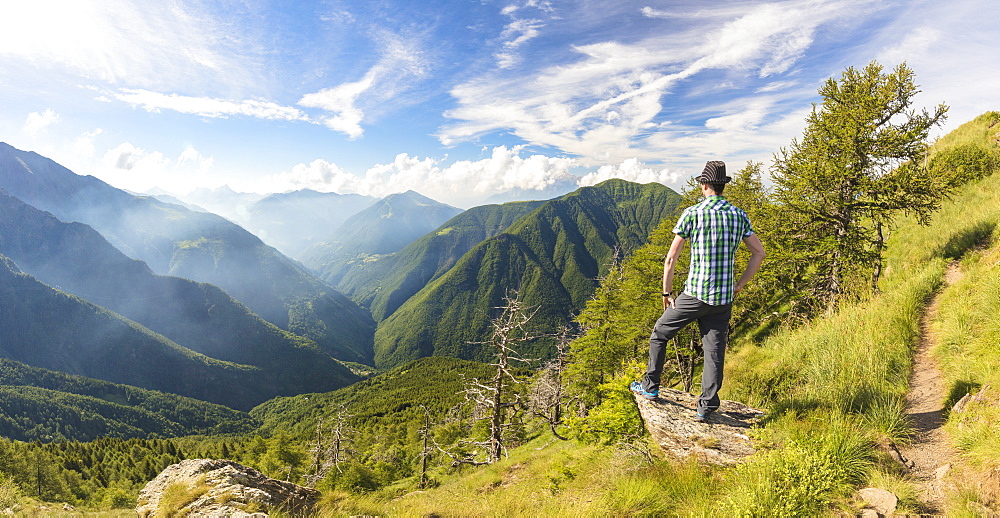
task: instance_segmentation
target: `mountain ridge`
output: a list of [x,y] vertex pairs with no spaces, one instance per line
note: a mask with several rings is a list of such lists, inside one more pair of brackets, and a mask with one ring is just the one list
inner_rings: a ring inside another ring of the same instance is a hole
[[247,306],[255,313],[278,327],[313,340],[331,355],[339,359],[369,363],[373,358],[372,341],[375,324],[368,313],[330,286],[241,227],[219,216],[194,211],[147,197],[137,197],[115,188],[91,176],[81,176],[36,153],[20,151],[5,143],[0,143],[0,186],[25,203],[51,213],[61,220],[86,223],[102,234],[110,243],[133,259],[141,259],[156,273],[183,277],[216,285]]
[[324,280],[336,286],[350,270],[360,264],[382,255],[394,253],[433,230],[449,219],[462,212],[460,209],[438,202],[411,190],[385,197],[349,218],[337,229],[331,233],[329,239],[313,245],[303,253],[303,263],[317,271]]
[[[568,324],[574,312],[579,311],[597,286],[598,279],[606,270],[617,249],[628,251],[644,243],[659,221],[674,211],[681,199],[679,194],[660,184],[636,184],[622,180],[610,180],[546,202],[508,227],[505,231],[478,244],[450,269],[415,294],[379,325],[375,335],[376,365],[383,368],[430,354],[442,354],[486,362],[490,353],[482,346],[473,345],[487,339],[489,321],[503,304],[503,299],[517,289],[524,305],[538,308],[532,323],[543,333],[552,333],[561,325]],[[533,358],[547,358],[553,354],[552,340],[547,338],[523,346],[523,355]]]
[[478,206],[462,212],[399,251],[359,265],[347,272],[337,287],[359,304],[369,309],[377,321],[384,320],[408,299],[429,283],[447,271],[466,253],[479,243],[504,231],[516,220],[538,207],[544,201],[530,201]]

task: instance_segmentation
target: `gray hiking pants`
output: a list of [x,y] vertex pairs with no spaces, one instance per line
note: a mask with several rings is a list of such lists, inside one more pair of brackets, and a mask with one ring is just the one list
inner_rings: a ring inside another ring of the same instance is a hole
[[642,381],[642,388],[648,392],[658,391],[664,365],[667,342],[675,336],[680,330],[693,321],[698,320],[705,357],[702,378],[702,390],[698,403],[698,412],[703,413],[718,410],[720,403],[718,394],[723,382],[723,371],[725,352],[728,340],[729,323],[732,313],[732,304],[714,306],[703,302],[683,292],[675,299],[673,308],[667,308],[654,326],[650,340],[649,360],[647,371]]

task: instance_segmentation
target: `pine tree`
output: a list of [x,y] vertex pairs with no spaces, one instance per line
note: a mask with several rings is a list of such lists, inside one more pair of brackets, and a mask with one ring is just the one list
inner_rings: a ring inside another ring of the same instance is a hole
[[875,61],[861,70],[849,67],[839,79],[829,78],[819,91],[823,99],[807,118],[807,126],[801,138],[776,154],[772,172],[776,188],[776,198],[783,211],[786,227],[791,234],[789,244],[798,253],[791,271],[799,272],[809,296],[831,311],[841,297],[863,286],[875,287],[881,274],[884,243],[893,218],[900,214],[911,214],[924,221],[938,208],[947,185],[931,175],[924,161],[929,131],[944,120],[947,107],[941,104],[932,111],[910,109],[913,98],[919,91],[912,70],[902,63],[889,74]]

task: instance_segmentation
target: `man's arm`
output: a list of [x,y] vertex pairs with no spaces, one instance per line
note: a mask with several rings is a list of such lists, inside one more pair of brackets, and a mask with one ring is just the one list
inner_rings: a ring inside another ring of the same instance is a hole
[[[662,293],[667,294],[671,293],[673,284],[674,270],[684,245],[685,239],[679,235],[675,235],[665,260],[664,263],[664,271],[662,281]],[[674,297],[671,295],[663,295],[663,310],[674,306]]]
[[749,248],[751,255],[746,268],[737,282],[735,286],[735,290],[734,294],[738,294],[746,285],[759,269],[766,255],[764,248],[759,238],[755,233],[743,239],[743,243]]

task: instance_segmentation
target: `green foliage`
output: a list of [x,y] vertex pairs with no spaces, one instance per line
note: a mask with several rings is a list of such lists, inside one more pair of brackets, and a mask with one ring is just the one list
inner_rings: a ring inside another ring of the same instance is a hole
[[10,475],[0,472],[0,509],[6,509],[14,506],[22,496],[21,489]]
[[643,436],[645,432],[642,419],[635,404],[633,395],[628,389],[629,382],[637,379],[633,371],[618,376],[599,386],[597,392],[597,404],[584,416],[568,417],[566,422],[576,437],[586,441],[592,441],[608,445],[626,441],[634,441]]
[[273,478],[291,481],[297,480],[302,473],[306,460],[307,454],[300,444],[294,444],[292,436],[282,430],[267,441],[267,447],[257,463],[263,473]]
[[866,439],[853,433],[849,427],[840,431],[801,441],[790,441],[780,449],[759,454],[750,462],[740,466],[729,477],[731,491],[720,506],[720,512],[725,515],[762,517],[777,516],[805,516],[822,514],[834,498],[847,496],[853,489],[854,484],[859,483],[872,462],[870,445]]
[[945,149],[935,154],[930,160],[929,169],[933,174],[949,185],[957,187],[982,178],[988,177],[1000,169],[1000,151],[995,147],[990,147],[982,143],[969,143]]
[[129,490],[119,487],[112,487],[105,490],[100,500],[101,507],[112,509],[128,509],[135,508],[137,498]]
[[949,185],[925,167],[926,141],[929,131],[943,120],[947,107],[941,104],[933,112],[909,110],[912,98],[918,91],[912,70],[902,63],[889,74],[875,61],[860,71],[849,66],[839,80],[831,78],[818,90],[824,101],[810,113],[801,141],[795,140],[775,157],[773,172],[776,199],[781,205],[788,229],[793,229],[796,238],[785,243],[797,252],[798,261],[788,263],[787,270],[821,306],[832,308],[844,295],[861,292],[876,285],[881,274],[884,236],[898,215],[913,214],[923,223],[938,207]]

